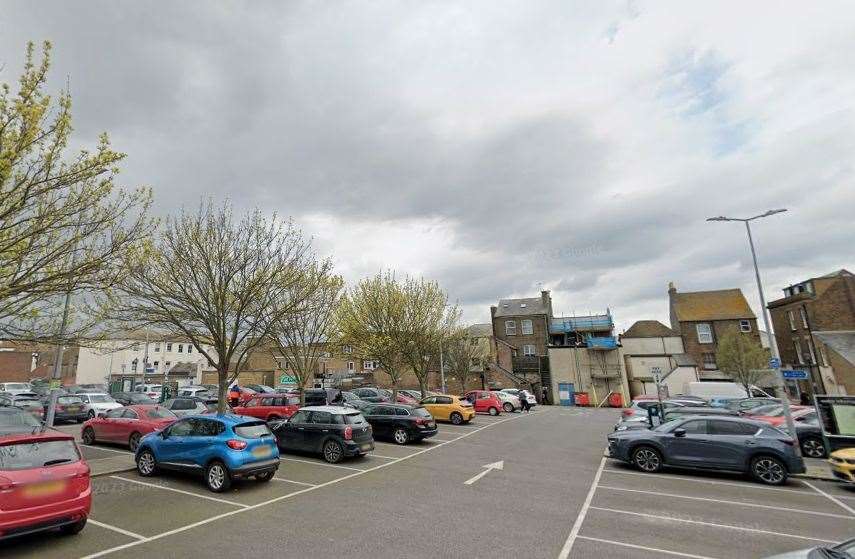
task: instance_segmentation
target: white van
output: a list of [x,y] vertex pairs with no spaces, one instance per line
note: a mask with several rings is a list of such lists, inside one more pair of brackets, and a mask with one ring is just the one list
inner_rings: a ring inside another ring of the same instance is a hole
[[715,399],[733,399],[751,397],[756,397],[773,398],[770,395],[758,387],[751,385],[750,389],[751,395],[746,394],[744,387],[740,384],[733,382],[724,382],[687,382],[684,388],[684,394],[694,396],[701,397],[708,400]]

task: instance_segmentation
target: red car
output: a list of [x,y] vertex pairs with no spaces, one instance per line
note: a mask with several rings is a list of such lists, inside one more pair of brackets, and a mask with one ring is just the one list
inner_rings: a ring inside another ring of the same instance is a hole
[[178,419],[173,412],[161,406],[143,405],[134,405],[115,409],[107,412],[101,417],[90,419],[84,423],[81,436],[84,444],[91,445],[97,441],[123,444],[127,444],[132,452],[136,451],[140,440],[143,436],[156,430],[162,429]]
[[491,415],[496,416],[500,414],[504,404],[494,392],[483,390],[474,390],[466,393],[463,398],[471,403],[474,407],[476,412],[487,413]]
[[[750,419],[765,422],[774,427],[779,427],[785,424],[786,420],[784,414],[782,405],[779,405],[767,411],[761,410],[761,414],[748,414],[743,417]],[[803,421],[810,418],[811,412],[815,418],[815,410],[813,407],[801,406],[790,406],[792,417],[795,422]]]
[[233,408],[233,413],[240,415],[253,417],[267,421],[289,417],[295,413],[299,408],[299,397],[290,394],[278,393],[257,393],[255,396],[240,406]]
[[34,433],[3,435],[0,439],[0,540],[16,536],[58,528],[63,534],[76,534],[84,528],[91,508],[90,471],[71,435],[50,429]]

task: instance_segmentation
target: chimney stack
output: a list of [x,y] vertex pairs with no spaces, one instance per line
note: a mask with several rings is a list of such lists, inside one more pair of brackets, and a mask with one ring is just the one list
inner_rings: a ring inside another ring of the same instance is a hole
[[677,290],[675,286],[673,281],[670,281],[668,285],[669,289],[668,290],[669,295],[677,292]]

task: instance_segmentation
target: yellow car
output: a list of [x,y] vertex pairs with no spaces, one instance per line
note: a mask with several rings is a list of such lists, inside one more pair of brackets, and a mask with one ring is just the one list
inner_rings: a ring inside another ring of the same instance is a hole
[[456,426],[471,421],[475,416],[475,411],[473,406],[468,402],[456,396],[440,394],[423,399],[421,403],[436,420],[441,421],[449,421]]
[[833,474],[835,477],[846,482],[855,483],[855,448],[844,448],[830,453],[829,463]]

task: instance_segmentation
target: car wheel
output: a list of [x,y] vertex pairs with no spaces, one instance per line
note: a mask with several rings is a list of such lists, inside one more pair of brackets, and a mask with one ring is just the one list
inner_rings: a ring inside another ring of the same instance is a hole
[[498,409],[494,407],[490,407],[488,411],[491,416],[497,416],[499,415],[499,411]]
[[508,402],[503,403],[503,408],[506,413],[511,413],[514,411],[514,407],[512,403]]
[[786,468],[780,460],[770,456],[761,456],[753,459],[750,467],[752,476],[759,482],[770,485],[781,485],[786,481],[788,476]]
[[344,453],[341,444],[334,440],[328,440],[323,447],[323,457],[327,463],[339,463],[343,457]]
[[208,465],[205,474],[205,478],[207,486],[212,492],[222,492],[228,490],[231,484],[231,480],[229,472],[223,463],[217,460],[215,460]]
[[86,427],[83,431],[81,436],[82,438],[82,442],[87,445],[91,445],[94,444],[96,439],[94,429],[91,427]]
[[410,438],[407,429],[399,428],[394,431],[393,436],[394,441],[401,446],[408,443]]
[[275,472],[271,471],[267,471],[262,473],[255,476],[255,479],[260,482],[268,482],[272,480]]
[[463,422],[463,417],[460,413],[456,412],[455,412],[450,415],[450,420],[452,424],[457,425],[461,425]]
[[662,467],[662,458],[660,453],[654,448],[647,446],[642,446],[633,451],[632,456],[632,463],[639,469],[648,473],[654,473],[660,471]]
[[801,448],[804,455],[813,458],[824,458],[826,454],[824,443],[821,439],[814,437],[810,437],[801,442]]
[[89,410],[88,415],[87,415],[89,419],[93,419],[95,417],[95,413],[94,410]]
[[131,451],[135,453],[138,448],[140,443],[141,437],[140,433],[135,432],[130,435],[129,441],[129,447]]
[[64,525],[60,527],[60,532],[65,535],[75,535],[79,533],[83,530],[86,525],[87,521],[86,516],[80,520],[76,522],[70,524]]
[[146,449],[140,453],[137,459],[137,469],[140,475],[144,477],[149,477],[157,473],[157,466],[155,458],[153,454],[150,450]]

